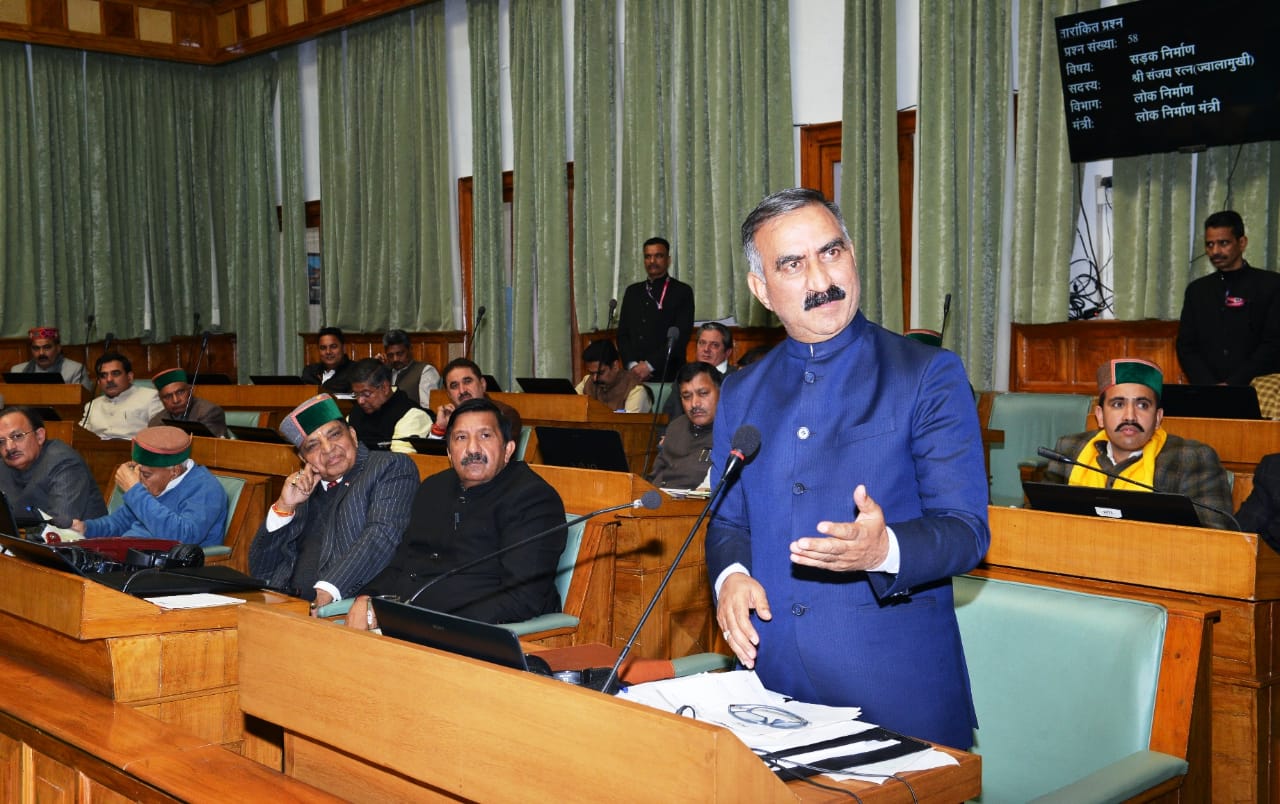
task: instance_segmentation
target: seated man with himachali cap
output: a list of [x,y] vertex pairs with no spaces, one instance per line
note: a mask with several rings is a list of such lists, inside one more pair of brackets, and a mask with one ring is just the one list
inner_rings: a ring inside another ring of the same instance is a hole
[[160,426],[168,419],[174,420],[199,422],[205,425],[215,437],[222,438],[226,437],[227,431],[225,412],[218,406],[206,400],[192,396],[192,389],[187,373],[181,368],[165,369],[153,376],[153,384],[165,409],[151,418],[149,426]]
[[416,465],[404,454],[371,451],[358,442],[355,430],[345,422],[335,400],[327,394],[318,394],[292,410],[280,425],[280,432],[296,446],[304,467],[286,478],[281,493],[255,537],[249,555],[249,572],[272,587],[289,589],[293,594],[313,601],[312,611],[342,597],[354,595],[388,564],[409,521],[411,503],[419,482]]
[[85,365],[62,355],[59,330],[54,327],[33,327],[28,332],[31,360],[13,366],[11,371],[15,373],[58,373],[65,384],[79,384],[91,391],[94,386],[94,377],[86,375]]
[[[1094,411],[1099,430],[1061,437],[1055,449],[1081,463],[1152,486],[1163,492],[1187,495],[1194,501],[1227,511],[1232,509],[1228,476],[1212,446],[1166,433],[1162,428],[1163,412],[1160,405],[1164,379],[1158,366],[1145,360],[1122,358],[1103,364],[1098,371],[1099,402]],[[1045,479],[1050,483],[1138,490],[1148,490],[1082,467],[1051,461]],[[1197,507],[1202,526],[1235,530],[1227,517]]]
[[142,429],[133,439],[132,461],[119,465],[114,479],[123,493],[123,503],[113,514],[85,521],[74,520],[71,528],[89,538],[122,536],[144,538],[170,539],[203,547],[221,544],[224,538],[228,514],[228,498],[219,481],[204,467],[196,464],[190,459],[192,436],[170,425]]

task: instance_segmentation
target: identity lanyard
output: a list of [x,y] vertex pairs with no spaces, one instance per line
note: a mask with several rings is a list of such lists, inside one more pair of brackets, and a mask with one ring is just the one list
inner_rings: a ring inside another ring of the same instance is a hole
[[655,300],[654,300],[651,287],[646,286],[646,289],[650,298],[655,301],[658,309],[662,309],[670,279],[669,275],[668,277],[664,277],[664,282],[660,296]]

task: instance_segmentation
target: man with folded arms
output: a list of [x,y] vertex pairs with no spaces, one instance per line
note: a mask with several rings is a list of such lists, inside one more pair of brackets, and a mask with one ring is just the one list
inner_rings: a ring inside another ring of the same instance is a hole
[[394,452],[411,453],[416,451],[407,439],[411,437],[427,437],[432,427],[431,415],[409,399],[407,393],[392,386],[390,369],[377,359],[369,358],[357,362],[350,375],[356,406],[348,416],[348,422],[356,430],[359,441],[371,449],[390,450]]
[[[1092,469],[1051,461],[1045,479],[1049,482],[1072,485],[1148,491],[1141,486],[1123,481],[1129,478],[1167,493],[1183,494],[1200,503],[1227,511],[1232,508],[1228,476],[1212,446],[1170,434],[1162,429],[1163,411],[1161,407],[1163,380],[1161,369],[1152,362],[1124,357],[1104,364],[1098,370],[1099,401],[1094,413],[1099,430],[1061,437],[1055,449],[1083,464],[1122,477],[1120,481]],[[1228,517],[1197,507],[1200,523],[1206,527],[1235,529]]]
[[153,382],[165,411],[152,417],[149,426],[160,426],[167,419],[198,422],[205,425],[215,437],[222,438],[226,437],[227,431],[225,413],[221,407],[198,397],[192,398],[192,387],[185,371],[179,367],[162,371],[153,376]]
[[418,480],[417,468],[407,456],[388,452],[372,452],[358,442],[355,430],[345,422],[335,400],[328,394],[318,394],[292,410],[280,425],[280,433],[296,446],[304,468],[287,476],[280,495],[257,533],[249,553],[250,574],[277,588],[286,588],[313,602],[312,610],[359,590],[388,564],[409,521],[409,509]]
[[0,469],[0,489],[8,500],[18,524],[25,527],[43,524],[39,511],[82,519],[104,516],[108,512],[102,495],[84,459],[68,445],[60,440],[48,438],[41,417],[33,411],[21,408],[10,408],[0,411],[0,451],[4,465]]
[[391,594],[406,602],[429,581],[441,579],[413,601],[415,605],[492,623],[517,622],[561,609],[555,583],[556,566],[567,541],[564,528],[496,557],[491,554],[565,523],[565,511],[557,491],[522,462],[511,460],[516,446],[513,431],[490,399],[473,399],[460,404],[448,422],[446,435],[451,468],[423,480],[415,496],[409,525],[392,561],[361,591],[345,620],[349,627],[363,629],[377,625],[368,607],[370,596]]
[[203,547],[220,545],[224,539],[228,513],[228,499],[220,483],[205,467],[196,464],[190,459],[192,438],[188,433],[171,426],[143,428],[133,440],[132,461],[120,465],[115,474],[116,484],[123,493],[123,503],[113,514],[85,521],[74,519],[71,528],[89,538],[121,536],[143,538],[170,539]]
[[88,390],[93,389],[93,379],[86,374],[84,365],[63,355],[60,343],[60,331],[53,327],[33,327],[28,332],[31,360],[13,366],[11,371],[15,373],[55,373],[60,375],[64,384],[80,384]]

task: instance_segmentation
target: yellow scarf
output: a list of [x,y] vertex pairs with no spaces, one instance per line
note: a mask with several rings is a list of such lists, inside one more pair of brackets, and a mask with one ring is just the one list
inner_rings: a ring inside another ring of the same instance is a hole
[[[1162,428],[1158,427],[1150,440],[1144,447],[1138,460],[1127,466],[1118,474],[1122,477],[1150,485],[1154,485],[1155,462],[1167,439],[1167,434]],[[1079,466],[1074,466],[1068,480],[1069,485],[1092,487],[1106,487],[1114,481],[1105,475]],[[1078,463],[1102,469],[1098,459],[1107,452],[1094,446],[1109,442],[1105,429],[1087,442],[1085,447],[1077,457]],[[1151,491],[1138,485],[1116,481],[1112,487],[1122,490]]]

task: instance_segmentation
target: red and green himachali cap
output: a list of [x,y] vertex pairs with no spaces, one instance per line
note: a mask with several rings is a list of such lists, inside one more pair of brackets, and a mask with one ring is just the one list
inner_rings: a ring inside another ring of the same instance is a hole
[[279,428],[282,435],[297,447],[301,445],[306,436],[333,420],[341,420],[343,417],[335,399],[327,393],[321,393],[307,400],[292,410],[284,419]]
[[170,426],[157,426],[143,429],[133,438],[132,459],[138,464],[150,467],[169,467],[183,462],[190,457],[192,441],[191,435],[178,428]]
[[189,384],[189,380],[188,376],[182,368],[173,368],[164,370],[158,373],[152,378],[154,386],[158,391],[169,385],[175,383]]
[[1161,397],[1163,385],[1163,376],[1159,367],[1148,361],[1131,358],[1113,359],[1099,367],[1097,374],[1098,390],[1100,394],[1116,384],[1135,383],[1148,387],[1155,393],[1157,400]]

